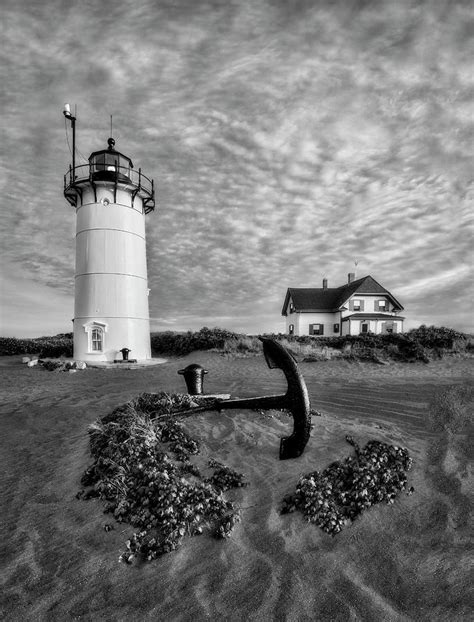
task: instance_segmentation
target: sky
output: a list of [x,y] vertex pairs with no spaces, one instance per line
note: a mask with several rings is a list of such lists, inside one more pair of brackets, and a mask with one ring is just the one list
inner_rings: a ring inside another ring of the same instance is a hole
[[1,336],[31,337],[72,331],[74,289],[75,213],[63,196],[63,176],[70,163],[71,130],[62,113],[65,101],[77,108],[77,164],[85,163],[91,152],[106,148],[111,114],[117,150],[129,156],[156,185],[156,210],[146,216],[151,330],[197,330],[205,325],[253,334],[285,331],[281,310],[287,287],[321,287],[325,277],[332,288],[346,283],[348,272],[372,276],[404,305],[405,328],[434,323],[473,333],[473,180],[474,10],[470,1],[360,0],[80,0],[2,0],[1,118]]

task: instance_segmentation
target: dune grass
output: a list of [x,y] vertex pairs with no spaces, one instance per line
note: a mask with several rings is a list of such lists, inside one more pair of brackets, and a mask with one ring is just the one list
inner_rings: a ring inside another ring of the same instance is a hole
[[[281,343],[301,360],[312,361],[321,361],[336,358],[344,358],[350,360],[366,360],[380,362],[391,360],[412,362],[417,361],[428,362],[432,359],[438,359],[449,354],[463,354],[472,352],[472,341],[468,336],[446,327],[421,326],[406,333],[400,334],[344,336],[325,337],[297,336],[282,334],[268,334],[263,336],[275,339]],[[262,353],[262,345],[257,336],[253,336],[235,333],[226,329],[202,327],[199,331],[176,332],[168,331],[151,334],[151,348],[154,355],[185,355],[197,350],[214,350],[232,356],[251,356]],[[41,357],[73,357],[73,342],[72,333],[34,339],[0,338],[0,355],[31,354]]]

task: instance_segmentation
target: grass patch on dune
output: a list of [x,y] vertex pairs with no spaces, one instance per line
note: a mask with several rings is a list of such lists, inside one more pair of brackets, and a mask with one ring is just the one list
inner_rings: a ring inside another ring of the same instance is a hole
[[[438,359],[448,355],[469,354],[472,350],[470,338],[450,328],[421,326],[406,333],[397,334],[320,337],[308,336],[298,336],[283,334],[266,334],[262,336],[277,340],[300,360],[310,361],[322,361],[334,358],[380,362],[390,361],[411,362],[421,361],[426,363],[433,359]],[[196,332],[178,333],[173,332],[153,333],[151,339],[152,349],[155,354],[183,355],[195,350],[216,350],[222,353],[235,356],[247,356],[262,353],[262,345],[257,336],[244,335],[218,328],[204,328]]]
[[106,503],[105,512],[112,514],[116,521],[129,523],[137,530],[127,542],[127,549],[119,558],[128,564],[137,559],[151,560],[180,546],[186,536],[201,535],[205,530],[219,538],[228,537],[241,515],[233,503],[223,497],[223,491],[245,485],[243,476],[211,459],[207,464],[214,474],[205,478],[190,458],[200,452],[199,444],[187,434],[183,426],[172,416],[191,409],[193,405],[190,395],[142,394],[89,427],[90,447],[94,462],[84,473],[80,482],[85,488],[78,493],[78,498],[98,497]]

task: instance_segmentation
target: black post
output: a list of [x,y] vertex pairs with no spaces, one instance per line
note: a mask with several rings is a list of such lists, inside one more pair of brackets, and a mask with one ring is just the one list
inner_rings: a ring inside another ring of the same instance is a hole
[[76,132],[75,130],[76,118],[73,116],[70,117],[72,129],[72,159],[73,179],[74,182],[75,178],[75,153],[76,149],[75,144],[75,136]]

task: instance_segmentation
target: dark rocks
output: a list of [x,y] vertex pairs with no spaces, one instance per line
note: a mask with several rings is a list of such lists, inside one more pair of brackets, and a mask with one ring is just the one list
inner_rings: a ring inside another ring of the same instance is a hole
[[316,524],[327,533],[333,536],[340,532],[343,527],[351,522],[367,508],[382,501],[391,504],[402,489],[406,489],[407,479],[406,473],[411,467],[412,461],[406,449],[371,440],[362,450],[352,436],[346,436],[347,442],[354,446],[356,455],[331,464],[322,472],[315,471],[300,478],[294,495],[287,495],[283,500],[281,513],[286,514],[298,510],[302,511],[306,520]]

